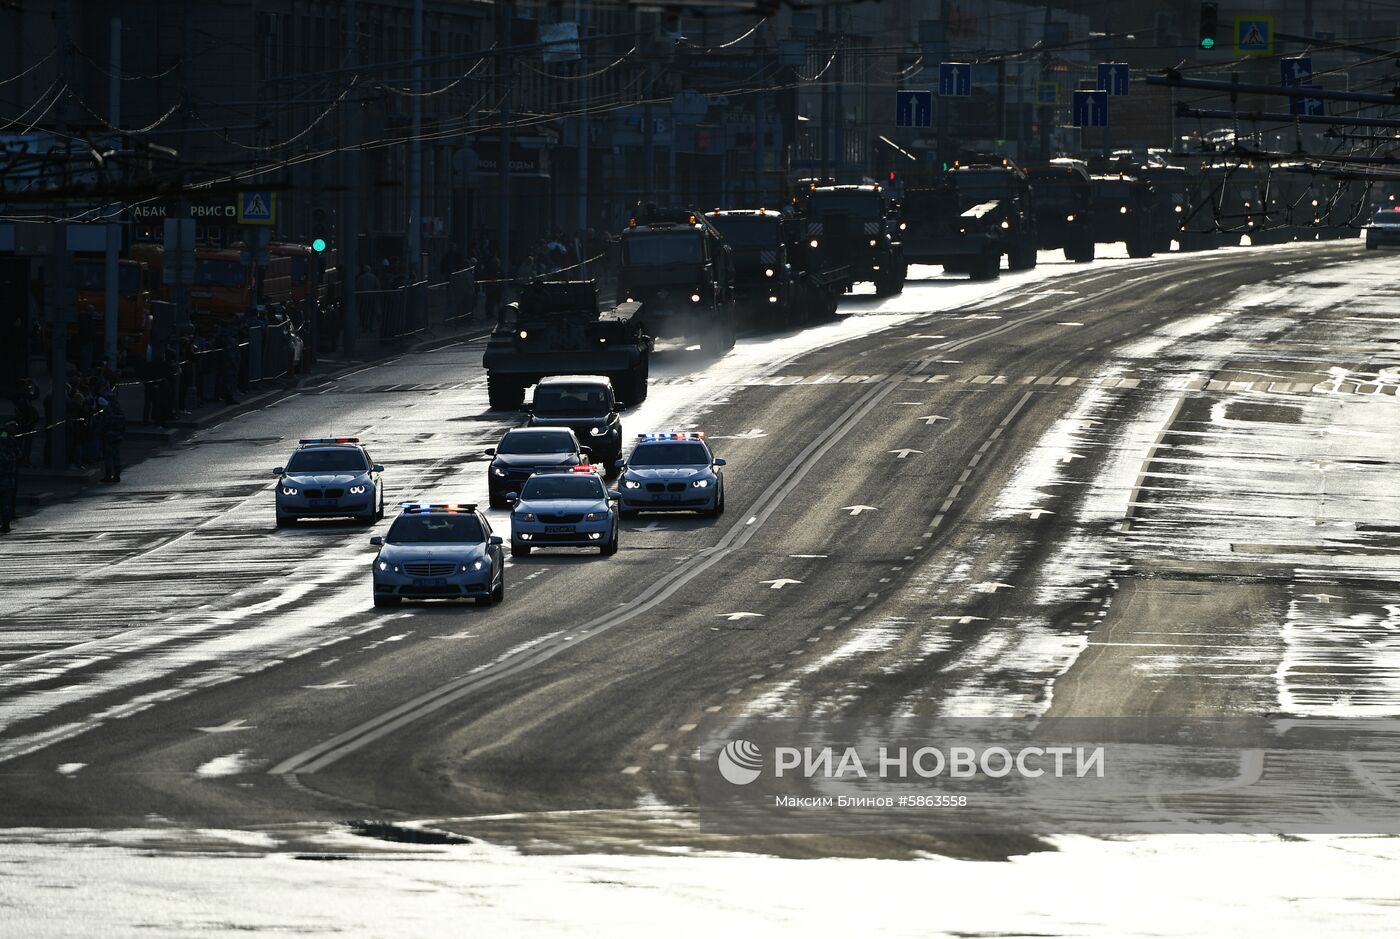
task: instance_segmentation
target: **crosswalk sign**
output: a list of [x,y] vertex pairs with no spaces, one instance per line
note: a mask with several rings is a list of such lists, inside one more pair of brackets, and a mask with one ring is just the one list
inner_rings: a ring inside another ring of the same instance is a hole
[[1237,53],[1243,55],[1273,55],[1273,18],[1266,16],[1250,16],[1235,18],[1235,45]]
[[241,225],[274,225],[276,220],[276,211],[275,193],[271,191],[239,191],[237,223]]

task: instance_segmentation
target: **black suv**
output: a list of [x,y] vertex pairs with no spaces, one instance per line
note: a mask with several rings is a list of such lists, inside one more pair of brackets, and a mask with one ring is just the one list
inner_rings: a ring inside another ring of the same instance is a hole
[[535,472],[561,469],[591,463],[589,448],[580,446],[572,430],[565,428],[541,428],[519,428],[508,431],[496,448],[488,448],[485,453],[493,458],[488,469],[489,506],[494,509],[507,508],[506,494],[520,491],[525,481]]
[[618,405],[610,379],[603,376],[561,376],[543,378],[535,387],[531,404],[526,408],[530,413],[528,427],[560,427],[569,429],[590,449],[593,461],[610,469],[622,454],[622,428]]

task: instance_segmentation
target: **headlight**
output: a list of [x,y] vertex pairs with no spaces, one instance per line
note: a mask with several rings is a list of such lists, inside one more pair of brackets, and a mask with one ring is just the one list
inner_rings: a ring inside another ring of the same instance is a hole
[[[471,570],[478,571],[482,570],[485,566],[486,561],[478,560],[473,562],[470,568]],[[462,571],[464,572],[468,570],[467,566],[463,564]]]
[[587,513],[584,517],[585,521],[596,521],[601,520],[607,517],[608,513],[595,511]]
[[692,302],[699,303],[701,299],[700,295],[697,293],[691,295]]
[[1066,222],[1073,222],[1076,217],[1073,213],[1066,216]]
[[500,467],[492,466],[491,469],[491,475],[498,477],[505,477],[508,475],[506,471]]
[[1010,225],[1009,221],[1003,220],[999,226],[1003,229],[1009,229]]
[[384,561],[380,560],[377,565],[379,570],[382,572],[388,570],[389,565]]
[[903,231],[907,229],[907,223],[901,222],[899,226],[899,230]]
[[1120,214],[1127,214],[1128,210],[1128,207],[1124,206],[1120,206]]
[[877,240],[872,238],[869,242],[869,246],[873,247],[877,245]]
[[774,276],[775,272],[772,268],[766,268],[765,271],[765,276],[770,278]]
[[[1174,206],[1174,211],[1177,213],[1181,213],[1183,210],[1183,206],[1179,205]],[[1316,205],[1316,202],[1313,203]]]
[[514,519],[518,521],[529,522],[537,521],[535,513],[518,513],[513,516]]
[[348,492],[353,495],[364,494],[367,490],[367,486],[362,484],[360,485],[356,485],[349,487]]
[[293,496],[298,494],[298,489],[290,486],[283,486],[280,492],[284,495]]
[[768,302],[776,304],[778,301],[778,296],[769,296]]
[[518,337],[523,340],[528,338],[528,330],[519,330]]
[[818,248],[818,240],[814,239],[809,242],[809,246],[812,248]]
[[640,481],[625,479],[623,483],[624,488],[635,490],[641,488],[642,484]]
[[707,488],[709,485],[709,479],[699,479],[697,480],[692,480],[690,485],[694,488]]
[[589,432],[592,437],[600,437],[606,435],[609,429],[605,426],[600,427],[596,426],[591,428]]

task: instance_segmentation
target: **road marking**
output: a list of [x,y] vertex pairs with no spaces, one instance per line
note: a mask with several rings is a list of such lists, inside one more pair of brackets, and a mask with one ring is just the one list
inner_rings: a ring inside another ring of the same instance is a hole
[[458,640],[472,638],[476,635],[469,631],[465,631],[456,633],[434,636],[428,638],[440,640]]
[[814,559],[826,559],[829,555],[819,554],[790,554],[789,558]]
[[761,618],[765,614],[743,611],[726,614],[718,614],[719,617],[727,619],[729,621],[737,621],[750,618]]
[[939,415],[926,415],[917,419],[924,421],[926,425],[931,425],[939,421],[946,421],[950,419],[945,416]]
[[651,746],[650,748],[651,752],[663,752],[669,748],[668,743],[659,743]]
[[640,772],[641,768],[642,767],[633,765],[625,768],[620,772],[624,775],[635,775]]
[[722,711],[722,706],[717,705],[715,706],[710,706],[705,708],[705,713],[718,713]]
[[245,719],[237,719],[228,722],[222,725],[211,727],[197,727],[196,730],[206,733],[225,733],[256,729],[246,725]]
[[343,680],[341,680],[333,683],[316,685],[303,685],[302,687],[309,690],[339,690],[354,687],[354,685]]
[[1344,599],[1340,596],[1321,593],[1317,594],[1307,594],[1301,595],[1303,598],[1314,599],[1326,604],[1330,604],[1333,599]]
[[924,451],[910,448],[903,448],[899,449],[886,451],[889,453],[895,454],[899,460],[904,460],[911,454],[922,454]]
[[59,774],[69,777],[74,775],[88,764],[80,762],[71,762],[58,765],[56,769]]
[[739,434],[717,436],[711,439],[748,440],[762,438],[768,436],[766,433],[759,429],[753,429]]
[[655,520],[645,526],[640,528],[632,528],[628,530],[633,533],[652,533],[663,530],[665,527]]
[[1002,582],[984,582],[972,585],[974,590],[985,593],[995,593],[1001,588],[1014,589],[1014,585]]
[[759,582],[770,586],[770,589],[779,590],[788,585],[799,585],[803,583],[801,580],[786,578],[780,578],[776,579]]
[[696,730],[697,724],[693,723],[682,724],[678,729],[679,732],[687,733]]
[[878,508],[866,505],[856,505],[841,507],[839,511],[848,511],[852,517],[857,516],[866,511],[878,511]]

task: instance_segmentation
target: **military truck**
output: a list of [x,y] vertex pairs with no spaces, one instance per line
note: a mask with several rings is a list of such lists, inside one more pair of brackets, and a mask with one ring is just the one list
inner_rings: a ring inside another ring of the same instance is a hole
[[735,296],[739,314],[757,325],[773,329],[792,328],[832,316],[849,273],[845,265],[822,266],[801,241],[801,221],[795,214],[774,209],[748,209],[716,210],[706,214],[707,219],[719,230],[733,254],[735,273]]
[[607,375],[621,401],[632,406],[646,399],[651,342],[633,308],[621,307],[605,314],[600,310],[596,281],[589,280],[573,281],[531,281],[520,286],[520,300],[502,306],[482,360],[488,374],[488,398],[493,410],[515,410],[523,403],[526,388],[547,376],[580,374]]
[[1126,245],[1128,256],[1134,258],[1146,258],[1153,256],[1161,239],[1156,230],[1154,197],[1152,187],[1145,181],[1125,173],[1093,176],[1094,234],[1095,242],[1106,243],[1122,242]]
[[1045,164],[1029,168],[1027,174],[1034,192],[1035,226],[1037,248],[1048,250],[1061,249],[1067,260],[1079,263],[1092,261],[1096,253],[1092,226],[1092,185],[1087,167],[1082,161],[1069,159],[1054,159]]
[[827,269],[844,266],[848,269],[844,289],[848,291],[855,282],[871,282],[878,297],[902,292],[907,274],[907,267],[898,227],[898,215],[888,193],[878,184],[850,184],[818,185],[812,182],[799,198],[798,208],[804,219],[810,269]]
[[948,272],[969,274],[973,279],[991,279],[999,275],[1001,256],[1006,255],[1010,271],[1032,269],[1037,262],[1036,221],[1030,181],[1023,170],[1007,159],[998,163],[956,164],[929,189],[907,191],[902,204],[902,231],[907,259],[916,263],[939,264]]
[[620,300],[639,304],[637,315],[649,333],[660,338],[684,337],[698,339],[706,351],[716,355],[733,347],[736,335],[735,278],[733,254],[714,225],[698,210],[638,206],[621,238],[621,255],[617,292]]

